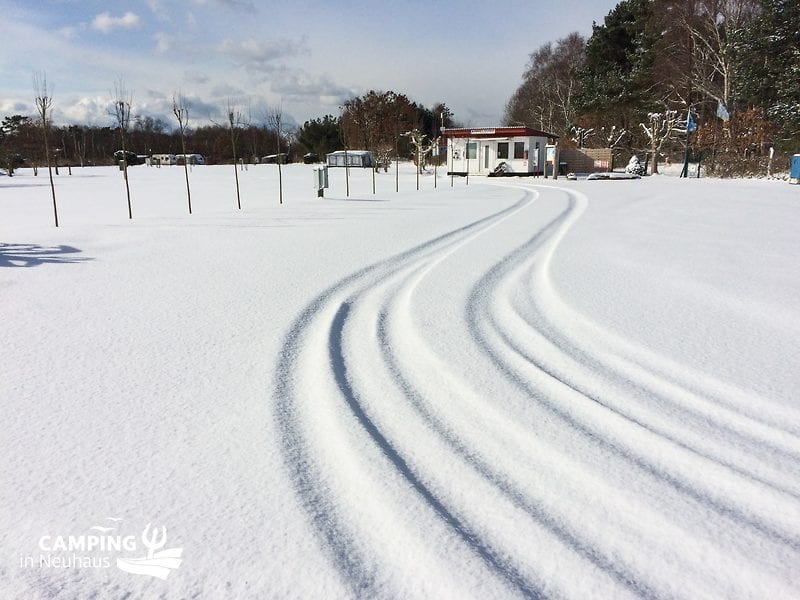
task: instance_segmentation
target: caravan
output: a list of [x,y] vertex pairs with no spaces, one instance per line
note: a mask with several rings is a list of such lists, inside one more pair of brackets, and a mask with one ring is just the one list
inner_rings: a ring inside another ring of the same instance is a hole
[[153,154],[150,159],[152,165],[161,166],[170,166],[176,164],[176,155],[172,154]]

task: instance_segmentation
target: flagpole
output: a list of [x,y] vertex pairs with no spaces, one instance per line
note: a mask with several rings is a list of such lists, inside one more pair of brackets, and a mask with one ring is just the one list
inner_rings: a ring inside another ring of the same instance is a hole
[[689,149],[689,133],[687,130],[687,134],[685,150],[683,166],[682,170],[680,174],[680,178],[688,178]]
[[696,126],[693,121],[691,115],[691,107],[690,105],[687,112],[686,125],[686,129],[687,133],[685,150],[684,161],[682,170],[680,174],[680,178],[688,178],[689,150],[689,137],[692,131]]

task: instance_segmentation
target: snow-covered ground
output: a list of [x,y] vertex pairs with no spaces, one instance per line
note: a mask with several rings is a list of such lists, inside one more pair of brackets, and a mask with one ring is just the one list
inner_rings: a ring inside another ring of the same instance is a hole
[[[777,182],[650,177],[635,181],[490,180],[423,177],[417,192],[413,171],[404,165],[396,194],[394,173],[378,174],[374,196],[369,172],[353,171],[347,198],[343,170],[331,171],[331,189],[318,200],[308,165],[283,168],[284,205],[278,205],[277,167],[261,165],[240,173],[243,209],[237,211],[233,167],[195,167],[190,174],[194,214],[188,216],[182,168],[131,168],[133,221],[129,221],[121,172],[110,168],[75,169],[56,178],[61,228],[53,227],[47,175],[0,178],[0,389],[2,474],[0,478],[0,598],[461,598],[568,597],[795,598],[800,596],[800,270],[800,187]],[[166,578],[117,569],[116,559],[158,560],[159,541],[181,559],[164,558]],[[122,549],[81,546],[123,539]]]

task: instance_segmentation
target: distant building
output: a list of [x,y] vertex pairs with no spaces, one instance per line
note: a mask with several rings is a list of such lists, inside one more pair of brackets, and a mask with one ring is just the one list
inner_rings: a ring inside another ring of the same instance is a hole
[[205,165],[205,160],[202,154],[176,154],[176,164],[181,165],[185,164],[192,165]]
[[124,160],[127,164],[129,166],[144,164],[145,162],[144,158],[140,158],[140,156],[132,152],[128,151],[118,150],[114,152],[114,157],[115,161],[119,163]]
[[362,150],[343,150],[326,154],[328,167],[345,167],[345,159],[348,167],[360,167],[367,168],[376,166],[371,152]]
[[176,155],[172,154],[153,154],[151,157],[151,163],[155,165],[161,165],[166,166],[175,165],[177,161]]
[[287,153],[281,153],[277,154],[273,154],[264,156],[260,159],[262,163],[271,164],[277,164],[279,160],[281,164],[287,164],[288,160],[288,156]]
[[465,175],[488,175],[496,171],[509,175],[542,175],[544,171],[545,157],[545,147],[558,139],[557,135],[520,126],[510,127],[480,128],[443,128],[441,134],[447,145],[447,164],[448,174]]

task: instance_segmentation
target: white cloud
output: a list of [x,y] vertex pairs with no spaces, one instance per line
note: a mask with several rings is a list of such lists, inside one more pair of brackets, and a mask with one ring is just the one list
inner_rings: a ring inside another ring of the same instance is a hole
[[106,33],[118,28],[125,29],[130,29],[138,27],[141,23],[140,17],[134,13],[130,11],[119,17],[115,17],[106,12],[96,15],[93,20],[91,26],[94,29]]
[[215,97],[223,97],[236,98],[244,96],[246,93],[242,88],[225,83],[222,83],[215,86],[210,90],[210,94]]
[[173,42],[173,38],[169,34],[162,32],[157,32],[153,36],[156,42],[155,49],[156,54],[163,54],[167,52],[172,48]]
[[170,19],[169,15],[166,9],[161,0],[147,0],[147,3],[151,11],[156,18],[161,21],[169,21]]
[[305,40],[286,40],[263,41],[250,38],[239,41],[226,40],[217,48],[220,52],[226,55],[237,65],[251,71],[270,72],[276,70],[276,62],[283,58],[307,55],[309,51]]
[[74,27],[64,27],[58,30],[59,35],[68,40],[71,40],[75,38],[78,32],[78,28]]
[[339,105],[359,92],[356,88],[341,85],[334,82],[325,76],[314,77],[302,71],[298,70],[293,72],[286,71],[282,73],[280,78],[272,81],[271,86],[272,91],[282,97],[292,100],[317,102],[327,107]]
[[207,83],[212,79],[206,74],[194,71],[186,71],[184,74],[184,80],[190,83],[202,85]]
[[31,115],[35,114],[36,110],[33,102],[28,102],[11,99],[6,100],[0,100],[0,114],[5,115],[19,114],[26,115]]
[[153,100],[161,100],[167,98],[167,95],[163,91],[157,90],[147,89],[145,92],[147,97]]
[[110,101],[108,97],[98,96],[92,97],[84,97],[77,99],[67,99],[58,105],[57,111],[61,117],[61,120],[70,123],[74,123],[100,125],[110,120],[109,111]]

